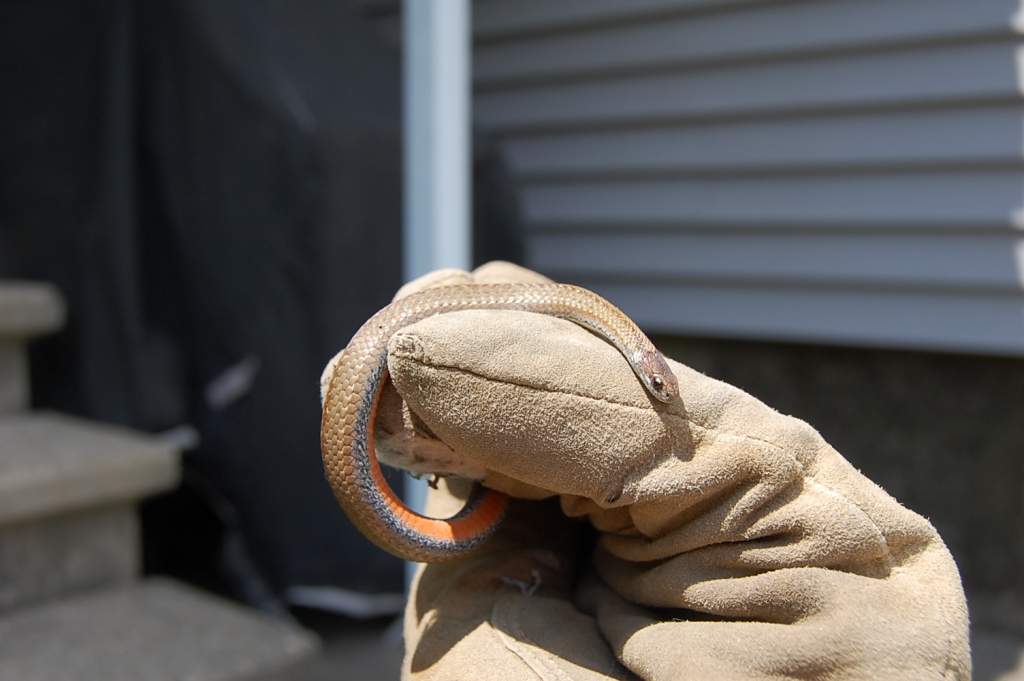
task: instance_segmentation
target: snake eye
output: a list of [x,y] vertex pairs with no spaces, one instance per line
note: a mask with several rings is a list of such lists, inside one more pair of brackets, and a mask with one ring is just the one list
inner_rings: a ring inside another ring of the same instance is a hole
[[651,379],[651,384],[654,389],[659,391],[664,388],[664,382],[662,378],[658,375],[654,375]]

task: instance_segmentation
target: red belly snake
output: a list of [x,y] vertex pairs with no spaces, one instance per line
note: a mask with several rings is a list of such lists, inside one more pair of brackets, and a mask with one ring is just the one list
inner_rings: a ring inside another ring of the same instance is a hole
[[387,377],[387,345],[391,337],[401,329],[432,315],[470,309],[520,310],[563,318],[597,333],[621,352],[649,393],[658,401],[671,402],[679,395],[676,380],[662,355],[631,319],[609,302],[582,287],[558,284],[465,284],[433,288],[399,299],[372,316],[357,332],[335,364],[324,397],[321,430],[321,449],[326,477],[342,509],[361,532],[381,548],[408,561],[439,562],[465,556],[480,546],[503,521],[509,502],[507,495],[476,485],[463,509],[450,519],[436,519],[423,516],[406,507],[384,479],[375,453],[374,426],[380,394]]

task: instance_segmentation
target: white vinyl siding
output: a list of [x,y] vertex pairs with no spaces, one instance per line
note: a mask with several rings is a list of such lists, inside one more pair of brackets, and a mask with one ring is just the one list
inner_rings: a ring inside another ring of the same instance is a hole
[[478,0],[474,5],[474,114],[477,125],[497,138],[517,185],[527,237],[527,264],[558,279],[578,283],[604,293],[653,332],[1024,355],[1024,127],[1019,0]]

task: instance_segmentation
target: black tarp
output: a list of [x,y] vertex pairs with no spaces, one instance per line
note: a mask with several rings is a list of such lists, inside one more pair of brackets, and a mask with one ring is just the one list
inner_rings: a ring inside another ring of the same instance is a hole
[[[146,516],[147,567],[221,583],[251,601],[268,603],[288,585],[328,585],[371,592],[401,590],[401,564],[371,547],[345,522],[323,480],[319,459],[317,381],[322,365],[400,285],[401,154],[400,53],[380,39],[373,25],[342,1],[235,0],[134,3],[127,0],[29,1],[0,3],[0,55],[4,92],[0,116],[0,275],[57,282],[70,306],[68,329],[34,347],[32,363],[34,404],[156,432],[198,432],[199,445],[187,453],[185,491],[149,506]],[[475,210],[492,254],[515,258],[509,208],[499,167],[487,159],[476,165],[483,197]]]

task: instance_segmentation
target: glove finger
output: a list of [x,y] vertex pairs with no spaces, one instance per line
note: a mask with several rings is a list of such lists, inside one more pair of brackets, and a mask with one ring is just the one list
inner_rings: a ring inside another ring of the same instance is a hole
[[432,271],[408,282],[397,291],[392,300],[399,300],[417,292],[441,286],[472,283],[474,278],[470,273],[460,269],[452,268],[445,268]]
[[[406,405],[396,391],[392,383],[388,382],[384,387],[378,412],[377,427],[378,457],[386,464],[418,474],[453,474],[474,479],[484,477],[483,467],[463,459],[453,458],[448,447],[434,436],[422,421]],[[394,299],[398,300],[414,293],[436,287],[475,283],[552,283],[547,277],[512,263],[501,261],[492,261],[477,268],[471,273],[458,269],[450,268],[433,271],[408,283],[397,292]],[[322,380],[322,391],[326,387]]]
[[413,411],[452,452],[487,469],[553,493],[577,495],[609,503],[619,500],[632,472],[659,455],[676,449],[676,438],[686,435],[685,422],[659,402],[656,406],[621,353],[604,340],[570,322],[548,316],[516,311],[467,310],[426,319],[396,334],[389,346],[389,368],[393,381]]
[[475,269],[472,274],[474,282],[494,284],[499,283],[553,283],[552,280],[536,272],[509,262],[501,261],[491,261]]
[[425,274],[403,285],[396,293],[393,300],[398,300],[420,291],[443,286],[477,283],[551,283],[550,279],[529,269],[504,261],[491,261],[470,272],[455,268],[443,268]]

